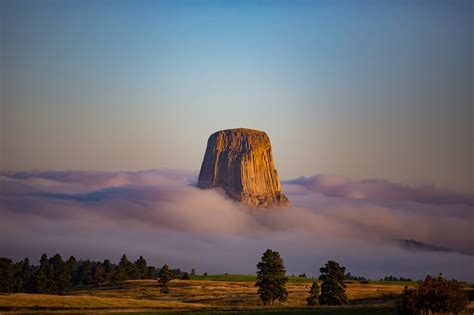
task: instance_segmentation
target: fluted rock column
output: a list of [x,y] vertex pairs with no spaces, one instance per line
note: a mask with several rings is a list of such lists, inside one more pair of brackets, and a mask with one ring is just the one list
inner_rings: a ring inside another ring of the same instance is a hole
[[265,132],[249,129],[240,128],[219,131],[213,134],[209,138],[204,158],[199,175],[198,186],[202,189],[220,187],[226,192],[228,196],[250,207],[267,207],[289,204],[287,197],[283,194],[277,172],[274,166],[271,147],[269,138]]

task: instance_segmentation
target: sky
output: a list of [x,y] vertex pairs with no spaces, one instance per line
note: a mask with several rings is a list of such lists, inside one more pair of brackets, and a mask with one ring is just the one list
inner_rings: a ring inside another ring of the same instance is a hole
[[282,179],[319,174],[339,174],[355,180],[377,178],[410,185],[433,185],[460,192],[473,192],[473,1],[467,1],[205,1],[52,1],[2,0],[0,4],[1,32],[0,61],[1,88],[0,165],[3,170],[98,170],[121,171],[165,168],[199,171],[209,134],[221,129],[244,127],[266,131],[271,139],[276,166]]

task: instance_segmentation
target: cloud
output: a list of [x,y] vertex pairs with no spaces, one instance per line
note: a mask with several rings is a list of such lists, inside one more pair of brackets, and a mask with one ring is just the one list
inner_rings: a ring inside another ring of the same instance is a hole
[[409,251],[400,247],[397,240],[409,239],[474,253],[474,215],[471,196],[458,194],[430,187],[409,187],[378,180],[356,182],[340,176],[321,175],[284,182],[284,189],[292,203],[292,207],[267,210],[246,208],[215,190],[202,190],[195,187],[196,175],[193,171],[151,170],[135,172],[0,172],[0,245],[3,254],[19,259],[25,256],[37,258],[43,251],[96,259],[112,258],[117,260],[124,251],[131,256],[145,255],[155,264],[169,263],[184,268],[196,268],[200,271],[253,273],[258,259],[266,247],[282,251],[289,273],[315,274],[319,266],[329,259],[335,259],[347,266],[352,273],[376,278],[390,274],[420,278],[429,273],[442,272],[449,276],[473,281],[469,268],[474,262],[474,257],[454,253]]
[[439,189],[432,186],[426,186],[412,187],[389,182],[385,180],[371,179],[360,181],[353,181],[341,176],[324,174],[308,177],[302,177],[286,183],[293,184],[303,187],[310,191],[319,193],[333,197],[343,197],[353,199],[387,200],[410,201],[433,204],[462,204],[474,206],[474,196],[470,194],[457,193],[446,190]]

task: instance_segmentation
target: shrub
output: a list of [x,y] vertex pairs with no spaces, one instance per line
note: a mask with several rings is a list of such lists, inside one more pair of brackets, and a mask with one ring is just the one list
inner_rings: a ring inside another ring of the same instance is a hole
[[462,311],[467,306],[467,297],[461,284],[455,280],[448,280],[440,275],[436,277],[427,276],[424,281],[420,281],[418,287],[415,289],[410,289],[405,287],[403,295],[397,309],[398,314],[417,314],[421,311],[442,312],[450,312],[457,313]]

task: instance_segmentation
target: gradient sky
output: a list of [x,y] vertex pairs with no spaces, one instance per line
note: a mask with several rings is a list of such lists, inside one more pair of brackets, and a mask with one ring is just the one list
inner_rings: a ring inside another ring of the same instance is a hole
[[5,1],[0,1],[1,34],[0,65],[1,82],[0,161],[2,169],[70,169],[129,170],[159,168],[200,169],[208,135],[220,129],[243,127],[265,130],[271,138],[277,168],[283,179],[323,173],[341,174],[353,178],[383,178],[409,184],[433,184],[459,191],[473,191],[473,1],[467,1],[177,1]]

